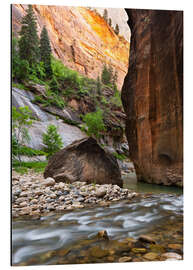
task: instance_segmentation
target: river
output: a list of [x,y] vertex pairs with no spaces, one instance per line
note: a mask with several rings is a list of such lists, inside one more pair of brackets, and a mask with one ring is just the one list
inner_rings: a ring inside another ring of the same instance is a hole
[[[123,248],[125,239],[130,238],[136,239],[142,234],[150,234],[163,249],[167,252],[172,250],[165,248],[170,244],[183,244],[183,200],[182,189],[141,183],[125,179],[125,186],[136,191],[148,193],[148,195],[141,198],[137,198],[131,201],[122,201],[114,203],[107,207],[98,207],[69,211],[62,214],[53,214],[43,217],[39,220],[26,219],[14,219],[12,225],[12,265],[37,265],[79,263],[112,262],[117,261],[122,256],[133,256],[140,260],[138,255],[132,255],[128,249]],[[96,236],[98,231],[106,230],[110,240],[99,240]],[[114,249],[113,256],[109,256],[108,251]],[[118,249],[115,248],[120,245]]]

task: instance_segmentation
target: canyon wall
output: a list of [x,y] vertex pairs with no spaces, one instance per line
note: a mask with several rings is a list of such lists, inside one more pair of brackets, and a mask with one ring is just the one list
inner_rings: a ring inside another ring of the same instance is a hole
[[[33,5],[33,9],[37,18],[38,33],[40,34],[43,24],[47,28],[54,56],[61,60],[67,67],[71,68],[88,77],[96,79],[99,74],[100,77],[104,63],[109,64],[118,72],[118,79],[117,83],[118,89],[121,89],[128,68],[129,48],[129,43],[123,36],[117,35],[101,16],[94,11],[87,8],[81,7],[51,6],[41,5]],[[17,37],[21,27],[21,19],[26,13],[27,5],[15,4],[12,7],[12,29]],[[126,11],[123,9],[116,9],[121,14]]]
[[183,186],[183,12],[179,11],[139,10],[126,9],[129,19],[129,24],[131,31],[131,45],[128,74],[125,78],[122,90],[122,99],[124,108],[127,115],[126,126],[126,134],[130,149],[131,158],[134,163],[137,175],[139,181],[168,185]]

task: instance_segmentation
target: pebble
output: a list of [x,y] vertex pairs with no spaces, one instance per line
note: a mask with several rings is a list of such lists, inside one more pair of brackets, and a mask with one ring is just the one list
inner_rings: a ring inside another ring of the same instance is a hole
[[38,203],[38,200],[37,199],[33,199],[29,202],[32,204],[34,204]]
[[46,177],[45,183],[44,181],[45,186],[54,186],[55,184],[55,180],[53,178],[49,177],[47,179]]
[[118,260],[120,263],[125,262],[129,262],[133,259],[130,257],[125,256],[118,259],[120,260]]
[[120,200],[127,199],[129,194],[133,197],[135,193],[130,191],[127,189],[123,189],[116,185],[108,184],[101,185],[97,184],[95,185],[84,182],[75,182],[70,184],[61,182],[56,183],[54,179],[50,177],[44,179],[42,173],[34,173],[21,175],[14,172],[14,178],[19,179],[12,182],[13,197],[12,204],[12,211],[14,217],[25,215],[43,215],[55,210],[57,211],[77,209],[82,208],[89,205],[95,205],[97,204],[104,207],[110,205],[110,201],[114,202]]
[[158,258],[158,254],[157,254],[153,252],[148,252],[150,253],[146,253],[143,257],[146,259],[151,261],[157,259]]
[[107,191],[105,191],[107,190],[103,188],[99,188],[96,193],[96,196],[100,198],[101,197],[105,196]]
[[134,253],[141,253],[139,254],[143,253],[146,253],[146,249],[144,248],[133,248],[130,250]]
[[180,254],[172,252],[168,252],[161,255],[161,257],[162,259],[167,260],[172,260],[170,259],[175,260],[182,260],[182,256]]
[[156,243],[154,239],[150,236],[146,235],[140,235],[138,239],[140,241],[149,243],[154,244]]

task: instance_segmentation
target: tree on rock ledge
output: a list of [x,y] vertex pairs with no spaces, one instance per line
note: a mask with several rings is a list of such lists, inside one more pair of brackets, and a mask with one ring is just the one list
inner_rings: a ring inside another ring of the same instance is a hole
[[114,30],[117,35],[119,34],[119,26],[120,25],[116,24],[115,29],[116,30]]
[[51,60],[51,48],[49,39],[47,30],[45,26],[44,25],[42,32],[41,31],[40,44],[40,58],[44,65],[46,75],[49,79],[52,75]]
[[36,19],[31,5],[29,5],[27,10],[27,14],[23,17],[22,22],[22,27],[20,32],[19,49],[19,54],[21,59],[23,60],[27,60],[29,63],[30,67],[31,67],[38,62],[39,58],[39,39],[37,33],[37,28]]

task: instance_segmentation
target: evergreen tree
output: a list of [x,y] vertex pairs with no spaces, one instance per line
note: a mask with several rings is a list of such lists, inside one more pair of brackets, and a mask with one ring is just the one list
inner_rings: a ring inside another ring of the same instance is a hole
[[21,59],[26,60],[29,62],[30,67],[31,67],[38,62],[39,58],[39,39],[37,33],[37,28],[36,19],[31,5],[28,5],[27,14],[23,17],[22,22],[22,27],[20,32],[19,49],[19,54]]
[[97,78],[97,91],[98,95],[101,95],[101,83],[99,75]]
[[108,14],[107,9],[104,9],[103,17],[106,22],[108,21]]
[[112,26],[112,22],[111,18],[109,18],[108,23],[110,27]]
[[113,76],[112,81],[113,85],[117,85],[116,84],[118,77],[118,72],[116,70]]
[[115,28],[115,32],[118,36],[119,32],[119,28],[118,24],[116,24]]
[[113,81],[113,69],[111,65],[110,64],[108,68],[105,64],[103,67],[101,78],[101,80],[104,84],[108,85],[106,84],[111,84]]
[[45,152],[48,153],[47,157],[50,158],[51,156],[62,148],[63,144],[61,136],[59,135],[57,131],[57,127],[54,125],[49,125],[47,128],[47,132],[45,133],[43,133],[43,142],[45,146]]
[[110,82],[110,75],[108,69],[106,65],[104,65],[103,68],[101,77],[101,81],[105,84],[111,83]]
[[52,76],[51,59],[51,48],[49,39],[47,30],[45,26],[44,25],[42,32],[41,31],[40,44],[40,58],[44,65],[46,75],[48,78]]

